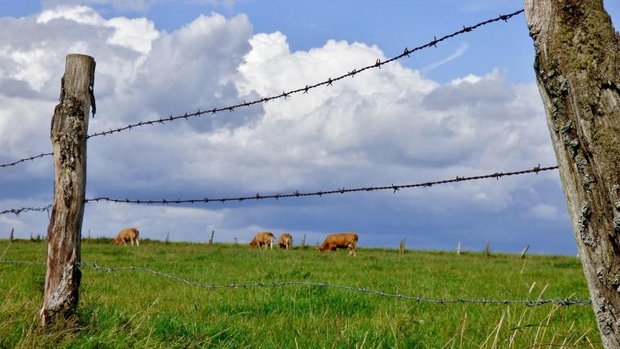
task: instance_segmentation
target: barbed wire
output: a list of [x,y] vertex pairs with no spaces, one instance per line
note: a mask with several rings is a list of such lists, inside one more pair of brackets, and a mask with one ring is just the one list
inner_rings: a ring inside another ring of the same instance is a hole
[[53,155],[53,153],[41,153],[41,154],[33,156],[26,158],[21,159],[11,163],[0,164],[0,168],[15,166],[16,165],[23,162],[30,161],[40,158]]
[[43,266],[48,264],[46,262],[36,261],[30,261],[10,260],[0,260],[0,264],[5,264],[24,265],[39,265]]
[[[159,277],[166,278],[196,288],[202,288],[210,290],[227,289],[244,289],[264,287],[276,287],[299,286],[330,288],[359,293],[364,294],[374,295],[387,298],[410,300],[418,303],[451,304],[461,303],[466,304],[495,305],[524,305],[532,307],[549,304],[553,304],[561,306],[571,306],[575,305],[584,306],[591,305],[590,300],[575,298],[547,299],[541,298],[528,300],[528,299],[519,300],[503,299],[477,299],[458,297],[460,298],[446,299],[432,298],[396,293],[389,293],[382,290],[377,290],[323,282],[292,281],[250,282],[223,284],[212,284],[197,282],[175,275],[144,267],[130,266],[118,266],[112,267],[99,265],[95,262],[82,261],[78,266],[81,267],[89,267],[101,272],[112,273],[127,271],[148,273]],[[0,260],[0,264],[22,264],[47,265],[43,262],[18,261],[12,260],[4,261]]]
[[[84,203],[95,202],[130,203],[133,204],[187,204],[202,203],[219,202],[223,203],[231,201],[235,201],[239,202],[249,200],[281,199],[288,198],[308,197],[350,193],[357,192],[366,192],[386,190],[391,190],[395,193],[401,189],[408,189],[460,182],[495,178],[498,180],[503,177],[520,175],[543,172],[557,169],[559,166],[541,167],[538,165],[531,169],[509,172],[497,172],[490,174],[469,177],[459,176],[449,179],[402,185],[394,185],[354,188],[347,189],[343,187],[339,189],[334,190],[310,192],[301,192],[297,189],[294,193],[282,194],[278,193],[274,194],[262,195],[259,193],[251,196],[231,197],[215,198],[183,199],[174,200],[168,199],[157,200],[139,199],[118,199],[107,197],[86,198]],[[52,206],[51,204],[44,207],[28,207],[8,209],[0,212],[0,215],[7,214],[12,214],[19,215],[20,213],[34,211],[48,211]]]
[[498,180],[503,177],[543,172],[557,169],[557,166],[545,167],[539,165],[531,169],[511,172],[497,172],[490,174],[478,176],[465,177],[457,176],[457,178],[412,184],[379,186],[347,189],[343,187],[339,189],[334,190],[310,192],[299,192],[298,190],[292,193],[284,194],[277,193],[275,194],[262,195],[259,193],[251,196],[231,197],[216,198],[182,199],[175,200],[165,199],[160,200],[118,199],[107,197],[98,197],[84,200],[87,202],[97,202],[101,201],[106,202],[121,203],[144,204],[187,204],[217,202],[239,201],[273,199],[280,200],[278,199],[317,196],[321,197],[325,195],[341,194],[357,192],[367,192],[385,190],[393,190],[395,194],[399,189],[405,189],[423,187],[430,187],[437,185],[468,181],[494,178]]
[[590,305],[590,300],[569,298],[559,299],[514,300],[473,299],[467,298],[443,299],[435,299],[396,293],[398,294],[389,293],[384,291],[322,282],[290,281],[251,282],[224,284],[209,284],[193,281],[171,274],[148,268],[132,266],[120,267],[106,267],[100,266],[95,262],[90,263],[82,261],[81,265],[91,267],[97,270],[106,272],[135,271],[147,273],[166,278],[194,287],[214,290],[217,289],[243,289],[261,287],[307,286],[312,287],[332,288],[365,294],[371,294],[383,297],[391,298],[412,300],[419,303],[451,304],[456,303],[489,304],[520,304],[530,306],[537,306],[547,304],[555,304],[563,306],[578,305]]
[[20,214],[24,212],[39,212],[48,211],[51,209],[52,205],[50,204],[44,207],[24,207],[16,209],[16,208],[4,210],[5,211],[0,211],[0,215],[7,214],[14,214],[18,216]]
[[[332,86],[334,82],[356,75],[367,70],[379,68],[382,66],[411,55],[417,51],[432,47],[437,47],[437,44],[456,36],[471,32],[481,27],[495,22],[502,21],[506,22],[513,17],[525,12],[521,8],[520,10],[507,14],[500,15],[494,18],[483,21],[470,26],[463,26],[463,28],[450,34],[438,38],[434,35],[433,40],[412,49],[405,48],[402,53],[384,61],[377,59],[375,63],[348,72],[334,78],[329,78],[321,82],[309,85],[276,95],[261,98],[248,102],[244,102],[222,107],[218,107],[202,110],[199,109],[195,112],[171,115],[157,119],[142,121],[114,129],[96,132],[87,136],[87,139],[95,137],[104,136],[129,130],[139,127],[158,124],[162,124],[179,120],[200,117],[207,115],[215,116],[217,113],[227,111],[232,112],[237,109],[265,103],[273,100],[282,99],[286,99],[292,95],[301,93],[305,94],[311,90],[323,86]],[[53,155],[53,153],[45,153],[35,156],[15,161],[16,162],[5,164],[0,164],[0,167],[5,167],[14,166],[22,162],[46,156]]]
[[291,97],[289,96],[300,93],[307,93],[311,90],[323,86],[330,86],[335,82],[342,80],[348,77],[354,77],[355,75],[370,69],[380,68],[382,66],[405,57],[409,57],[413,53],[420,50],[432,47],[443,41],[462,34],[470,32],[478,28],[501,20],[505,21],[525,11],[522,9],[509,14],[501,15],[495,18],[483,21],[469,27],[465,26],[460,30],[439,38],[434,37],[434,39],[420,46],[410,49],[406,47],[402,53],[384,61],[377,59],[375,63],[358,69],[354,69],[348,73],[313,84],[276,95],[265,97],[248,102],[244,102],[233,105],[222,107],[217,107],[205,110],[201,110],[191,113],[185,113],[181,115],[171,115],[167,117],[153,120],[139,122],[115,129],[94,133],[88,136],[89,138],[108,135],[113,133],[120,132],[134,128],[148,125],[161,124],[181,119],[187,119],[201,116],[207,114],[215,115],[219,112],[228,111],[232,112],[236,109],[264,103],[274,100]]

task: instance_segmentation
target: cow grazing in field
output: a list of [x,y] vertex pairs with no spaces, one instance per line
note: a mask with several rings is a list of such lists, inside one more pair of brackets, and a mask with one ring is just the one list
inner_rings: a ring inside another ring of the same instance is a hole
[[269,232],[261,232],[257,233],[249,244],[250,248],[259,247],[259,248],[264,245],[269,247],[269,248],[273,249],[273,243],[274,237],[273,233]]
[[338,248],[349,248],[349,255],[351,254],[356,255],[356,247],[358,240],[358,235],[355,233],[337,233],[328,235],[323,242],[318,248],[319,252],[323,252],[327,250],[334,251]]
[[114,241],[114,244],[118,245],[122,244],[127,246],[127,242],[130,241],[132,246],[133,246],[135,241],[137,247],[139,247],[139,232],[137,228],[133,227],[131,228],[126,228],[121,230],[118,234]]
[[285,232],[280,235],[278,241],[280,248],[286,249],[290,249],[290,246],[291,248],[293,242],[293,238],[291,234]]

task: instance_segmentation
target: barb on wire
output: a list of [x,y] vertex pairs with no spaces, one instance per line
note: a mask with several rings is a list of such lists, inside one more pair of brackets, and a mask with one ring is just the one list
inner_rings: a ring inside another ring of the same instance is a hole
[[498,180],[502,177],[521,175],[546,171],[554,170],[558,168],[557,166],[545,167],[539,165],[531,169],[511,172],[495,172],[491,174],[478,176],[466,177],[457,176],[456,178],[418,183],[414,184],[378,186],[347,189],[341,188],[334,190],[310,192],[301,192],[297,191],[287,194],[279,194],[281,193],[262,195],[259,193],[249,196],[214,198],[208,198],[208,197],[196,199],[171,200],[167,199],[163,200],[133,199],[135,200],[104,197],[99,197],[87,199],[84,202],[97,202],[101,201],[105,202],[143,204],[186,204],[201,203],[237,201],[273,199],[278,200],[284,198],[305,197],[329,195],[334,194],[341,194],[357,192],[365,192],[385,190],[391,190],[395,193],[401,189],[424,187],[430,187],[434,185],[438,185],[459,182],[494,178]]
[[49,209],[53,206],[50,204],[44,207],[27,207],[7,209],[7,210],[0,211],[0,215],[9,214],[13,214],[18,215],[24,212],[38,212],[49,211]]
[[[345,74],[333,78],[331,77],[324,81],[313,84],[307,84],[303,87],[288,91],[284,91],[280,94],[265,97],[248,102],[244,101],[240,103],[228,106],[209,108],[190,113],[185,113],[177,115],[171,115],[157,119],[142,121],[114,129],[104,131],[96,132],[87,136],[87,139],[95,137],[104,136],[129,130],[139,127],[176,121],[180,119],[186,119],[200,117],[207,115],[216,116],[218,112],[225,111],[233,111],[238,108],[247,107],[268,102],[280,98],[286,99],[292,95],[300,93],[307,94],[309,90],[324,86],[332,86],[334,82],[344,79],[348,77],[352,77],[364,71],[377,68],[408,56],[417,51],[432,47],[437,47],[437,44],[443,41],[472,31],[478,28],[495,22],[502,21],[506,22],[507,20],[524,12],[523,9],[517,11],[480,22],[471,26],[465,26],[460,30],[438,38],[434,36],[432,40],[424,44],[411,49],[405,47],[404,51],[400,54],[384,61],[377,59],[374,63],[361,68],[354,69]],[[45,156],[52,155],[52,153],[45,153],[34,157],[20,160],[9,164],[0,164],[0,167],[4,167],[13,166],[24,161],[33,159]]]
[[244,288],[300,286],[331,288],[354,292],[379,296],[389,298],[411,300],[420,303],[449,304],[460,303],[498,305],[517,304],[529,306],[539,306],[547,304],[554,304],[562,306],[581,305],[591,305],[590,301],[586,299],[577,299],[573,298],[555,299],[513,300],[506,299],[502,300],[486,299],[457,298],[451,299],[437,299],[396,293],[396,294],[383,291],[329,283],[319,282],[291,281],[253,282],[222,284],[209,284],[192,281],[178,276],[148,268],[132,266],[122,267],[108,267],[100,266],[95,262],[90,263],[82,260],[81,266],[90,267],[103,272],[112,272],[131,271],[148,273],[182,283],[192,287],[210,289],[210,290],[221,289],[239,289]]

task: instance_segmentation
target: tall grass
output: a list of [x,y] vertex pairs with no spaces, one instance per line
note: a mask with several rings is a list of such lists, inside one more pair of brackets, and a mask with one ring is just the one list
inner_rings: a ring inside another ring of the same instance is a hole
[[[17,241],[7,249],[8,241],[0,239],[0,251],[5,251],[0,268],[0,347],[31,348],[35,347],[74,348],[195,348],[199,347],[250,348],[545,348],[601,347],[591,307],[546,305],[533,307],[523,305],[437,304],[398,299],[328,287],[299,285],[208,290],[137,269],[124,269],[108,272],[84,266],[78,313],[75,317],[48,329],[40,328],[37,313],[41,305],[45,264],[12,264],[5,261],[46,262],[46,242]],[[103,266],[133,266],[165,272],[193,282],[224,285],[257,282],[293,281],[322,282],[437,299],[488,299],[587,298],[587,290],[580,264],[572,257],[548,256],[530,256],[524,261],[513,255],[497,255],[486,259],[483,254],[464,254],[457,256],[452,253],[412,251],[400,256],[398,250],[360,249],[356,258],[344,253],[320,254],[312,249],[276,250],[249,250],[245,245],[142,242],[139,248],[112,246],[110,240],[85,240],[82,245],[82,259]]]

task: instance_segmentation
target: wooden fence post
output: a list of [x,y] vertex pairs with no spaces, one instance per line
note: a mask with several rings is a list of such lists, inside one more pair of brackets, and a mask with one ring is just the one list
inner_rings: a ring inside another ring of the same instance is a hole
[[529,243],[522,251],[520,255],[520,259],[524,259],[529,248]]
[[459,239],[457,246],[457,250],[456,254],[459,255],[461,255],[461,242]]
[[61,81],[60,100],[54,111],[51,129],[51,140],[53,145],[55,173],[54,182],[54,201],[47,233],[48,246],[47,267],[43,304],[39,314],[43,327],[51,324],[57,316],[67,317],[72,315],[77,307],[81,274],[80,268],[81,256],[81,231],[84,209],[86,174],[86,142],[91,104],[95,113],[94,95],[93,90],[94,83],[95,61],[91,56],[71,54],[66,57],[65,73]]
[[306,247],[306,234],[304,233],[303,239],[301,244],[303,249],[304,248]]
[[490,241],[487,241],[485,246],[484,253],[485,257],[489,258],[490,256],[491,258]]
[[215,233],[214,228],[211,233],[211,236],[208,242],[209,245],[212,245],[213,244],[214,234]]
[[9,241],[12,242],[13,242],[14,238],[14,228],[12,228],[10,233],[9,236]]
[[530,34],[534,41],[535,53],[534,68],[539,89],[546,112],[547,122],[558,164],[560,176],[575,237],[602,341],[604,348],[620,348],[620,226],[620,64],[620,36],[613,27],[610,17],[605,11],[602,0],[569,1],[565,0],[525,0],[525,11]]

